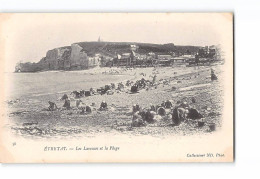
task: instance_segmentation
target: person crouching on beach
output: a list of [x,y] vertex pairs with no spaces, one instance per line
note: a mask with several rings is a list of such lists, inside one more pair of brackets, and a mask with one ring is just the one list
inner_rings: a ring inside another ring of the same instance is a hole
[[49,105],[48,110],[50,111],[54,111],[58,109],[56,104],[54,102],[48,101]]
[[99,109],[102,110],[107,110],[107,103],[104,101],[102,101]]

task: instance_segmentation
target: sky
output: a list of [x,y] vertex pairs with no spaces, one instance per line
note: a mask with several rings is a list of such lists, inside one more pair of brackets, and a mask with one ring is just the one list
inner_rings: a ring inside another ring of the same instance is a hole
[[77,14],[70,13],[64,14],[60,13],[54,14],[49,13],[47,14],[36,13],[28,14],[18,13],[20,14],[10,14],[0,15],[0,30],[2,39],[1,44],[4,55],[0,56],[5,62],[5,71],[13,71],[16,63],[20,61],[25,62],[38,62],[41,58],[45,56],[47,51],[54,48],[71,45],[72,43],[86,41],[97,41],[99,36],[105,41],[122,42],[142,42],[163,44],[166,43],[173,43],[176,45],[196,45],[200,46],[221,44],[225,39],[225,33],[229,28],[231,24],[231,14],[209,13],[144,13],[93,13],[85,14],[75,13]]

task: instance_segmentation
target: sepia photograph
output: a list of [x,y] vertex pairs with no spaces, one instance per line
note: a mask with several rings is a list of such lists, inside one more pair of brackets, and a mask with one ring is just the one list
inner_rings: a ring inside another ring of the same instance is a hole
[[5,163],[54,163],[123,162],[233,162],[234,158],[233,73],[234,58],[233,53],[233,13],[217,13],[0,13],[1,51],[0,58],[1,67],[0,112],[0,162]]

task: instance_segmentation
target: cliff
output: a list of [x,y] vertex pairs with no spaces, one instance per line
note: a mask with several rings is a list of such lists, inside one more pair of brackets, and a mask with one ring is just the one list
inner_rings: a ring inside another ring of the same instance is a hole
[[199,47],[193,46],[176,46],[172,43],[168,44],[156,44],[146,43],[124,42],[80,42],[70,45],[72,46],[67,46],[53,49],[48,51],[44,57],[37,63],[29,63],[31,62],[17,64],[15,68],[15,72],[32,72],[54,70],[78,70],[91,68],[102,64],[102,61],[111,59],[116,58],[117,54],[129,53],[132,49],[130,48],[135,48],[136,52],[140,54],[147,54],[150,52],[167,54],[171,54],[172,52],[179,53],[184,53],[188,50],[189,52],[194,53],[198,51]]

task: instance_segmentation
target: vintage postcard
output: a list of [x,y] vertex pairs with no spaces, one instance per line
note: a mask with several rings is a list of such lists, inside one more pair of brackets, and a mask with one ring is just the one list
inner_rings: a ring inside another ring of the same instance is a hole
[[233,73],[233,13],[227,13],[1,13],[0,18],[0,43],[1,47],[0,60],[0,114],[0,163],[67,163],[90,162],[234,162]]

